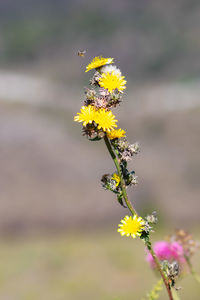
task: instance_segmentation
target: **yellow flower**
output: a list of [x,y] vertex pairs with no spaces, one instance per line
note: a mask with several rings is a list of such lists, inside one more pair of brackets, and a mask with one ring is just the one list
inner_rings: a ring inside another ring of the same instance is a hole
[[136,236],[140,236],[145,224],[144,220],[136,215],[132,216],[134,217],[130,216],[125,216],[125,218],[121,220],[121,224],[118,225],[119,227],[117,231],[123,236],[126,235],[127,237],[129,236],[133,236],[131,237],[136,238]]
[[86,68],[86,71],[84,72],[87,72],[92,69],[98,68],[107,64],[111,64],[115,61],[114,60],[113,58],[104,58],[101,56],[97,56],[99,57],[95,57],[89,64]]
[[126,132],[124,130],[120,129],[113,129],[115,130],[111,130],[111,131],[107,133],[108,138],[112,140],[113,139],[124,137]]
[[97,111],[96,110],[95,117],[95,121],[98,125],[98,129],[103,129],[103,131],[105,131],[110,132],[108,131],[115,129],[113,128],[118,126],[116,125],[117,119],[116,121],[115,117],[111,111],[107,111],[103,108]]
[[87,106],[82,106],[80,111],[81,112],[76,114],[78,115],[74,117],[74,121],[79,122],[83,122],[83,126],[85,126],[89,123],[92,123],[94,120],[96,111],[93,106],[89,105]]
[[107,89],[110,93],[114,90],[117,89],[122,92],[125,88],[126,80],[123,79],[126,77],[118,75],[114,73],[114,71],[110,73],[103,73],[100,78],[99,81],[99,85],[104,88]]
[[112,177],[112,178],[116,183],[116,188],[118,186],[120,182],[120,178],[118,174],[114,173]]

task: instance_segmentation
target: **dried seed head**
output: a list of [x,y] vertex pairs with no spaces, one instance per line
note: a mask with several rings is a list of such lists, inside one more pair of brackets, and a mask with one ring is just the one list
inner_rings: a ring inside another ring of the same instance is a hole
[[178,229],[180,230],[176,230],[175,234],[172,235],[168,237],[169,240],[178,242],[183,248],[184,250],[184,254],[188,257],[192,256],[200,247],[200,243],[197,241],[193,239],[192,235],[182,229]]
[[127,140],[125,139],[127,138],[123,138],[119,140],[118,143],[118,150],[121,152],[125,151],[124,150],[128,148],[129,144]]
[[94,102],[94,106],[98,109],[102,108],[106,109],[108,105],[108,97],[106,96],[99,96],[101,97],[96,97],[95,101]]
[[111,99],[115,102],[120,102],[120,101],[122,97],[120,93],[119,94],[118,90],[115,90],[111,95]]
[[180,273],[180,269],[179,265],[177,261],[175,261],[170,264],[168,263],[167,273],[168,277],[172,282],[172,287],[175,283],[175,282],[177,279]]
[[[119,182],[118,178],[115,177],[118,176],[118,175],[114,173],[113,175],[108,174],[104,174],[101,179],[102,185],[105,189],[113,191],[113,192],[118,194],[119,192],[120,187],[119,186]],[[115,175],[117,176],[114,176]]]
[[138,183],[138,176],[135,175],[130,173],[129,177],[130,179],[130,185],[137,185]]
[[131,160],[132,156],[130,152],[131,151],[126,150],[122,152],[124,153],[121,154],[121,159],[127,161]]
[[99,89],[99,95],[104,96],[109,96],[110,94],[108,90],[101,87]]
[[90,85],[98,85],[99,79],[101,78],[101,74],[97,71],[96,71],[90,81]]
[[93,89],[86,88],[85,92],[86,96],[87,99],[90,100],[95,100],[96,96],[96,91]]
[[139,144],[137,141],[136,143],[129,145],[129,147],[128,148],[132,155],[137,154],[139,151]]
[[156,211],[154,211],[154,213],[153,211],[151,215],[147,215],[146,219],[148,223],[155,224],[157,223],[158,219]]
[[121,160],[127,161],[131,160],[133,155],[137,154],[139,150],[139,144],[137,143],[130,145],[126,139],[127,138],[123,138],[118,141],[117,148],[119,152]]

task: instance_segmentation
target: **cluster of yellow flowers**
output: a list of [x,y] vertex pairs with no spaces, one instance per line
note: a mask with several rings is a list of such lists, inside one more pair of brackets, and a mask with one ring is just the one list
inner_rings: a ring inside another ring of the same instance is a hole
[[[120,138],[125,136],[125,131],[121,129],[114,129],[117,127],[116,123],[118,122],[116,119],[114,114],[108,109],[102,108],[98,108],[90,104],[82,106],[80,112],[74,117],[74,121],[78,122],[82,122],[85,128],[88,124],[96,124],[97,129],[100,130],[100,129],[107,133],[110,139]],[[99,77],[98,82],[99,88],[103,88],[106,91],[111,94],[117,90],[120,94],[126,88],[125,86],[126,82],[121,74],[120,70],[113,66],[107,66],[115,61],[113,58],[105,58],[101,57],[95,57],[89,64],[86,68],[86,73],[90,70],[95,69],[99,72]],[[101,73],[101,67],[104,68]]]
[[[104,136],[114,143],[116,138],[118,143],[122,137],[123,139],[126,133],[123,129],[117,128],[116,122],[118,122],[110,109],[120,103],[121,99],[121,95],[126,87],[126,82],[125,77],[121,75],[121,71],[114,65],[114,58],[105,58],[98,56],[93,59],[86,68],[85,73],[96,68],[96,72],[90,82],[95,88],[87,89],[85,105],[81,107],[80,112],[74,117],[74,121],[82,123],[84,131],[90,138],[94,132],[95,134],[103,133],[100,138]],[[136,215],[132,216],[126,216],[119,225],[118,232],[123,236],[130,236],[134,238],[141,235],[141,234],[144,229],[145,221],[140,217]],[[119,193],[122,175],[114,173],[111,178],[115,183],[115,190]],[[125,140],[124,144],[127,153],[131,152]],[[109,186],[109,189],[113,190],[113,187]],[[111,181],[106,183],[112,185]],[[98,88],[98,92],[97,94],[96,88]]]
[[74,117],[74,121],[81,122],[83,122],[83,126],[85,126],[89,123],[90,124],[94,121],[97,125],[98,123],[98,129],[102,129],[109,132],[115,127],[117,127],[116,123],[117,121],[111,111],[107,111],[104,109],[103,108],[98,110],[95,109],[94,106],[89,105],[87,106],[82,106],[80,113],[77,113],[77,116]]
[[[126,132],[122,129],[117,127],[117,119],[110,109],[119,105],[122,100],[122,94],[126,87],[126,81],[119,68],[114,65],[114,59],[98,56],[91,61],[86,68],[85,72],[96,69],[90,81],[91,88],[87,88],[85,92],[85,99],[84,104],[73,120],[83,124],[82,133],[87,136],[89,140],[96,141],[103,138],[106,146],[116,167],[115,173],[109,174],[104,174],[101,179],[102,187],[112,192],[116,195],[118,203],[125,208],[129,209],[131,216],[126,215],[120,222],[117,231],[121,236],[134,238],[139,237],[143,240],[149,252],[148,259],[150,254],[152,262],[156,266],[162,277],[164,282],[170,299],[174,298],[170,289],[174,287],[175,281],[179,274],[179,259],[170,263],[170,257],[165,257],[165,268],[158,262],[163,260],[154,250],[151,245],[150,234],[153,230],[152,224],[156,224],[157,220],[156,212],[154,212],[143,219],[137,212],[128,197],[126,190],[128,186],[137,185],[137,177],[134,170],[129,171],[127,162],[135,155],[139,152],[139,148],[138,143],[130,144],[126,137]],[[191,236],[182,230],[180,230],[170,238],[172,242],[177,244],[175,248],[184,250],[179,255],[187,263],[192,274],[199,281],[198,275],[192,270],[192,266],[190,261],[190,257],[197,249],[199,245],[193,240]],[[161,289],[162,279],[154,287],[150,294],[147,295],[148,299],[157,299],[159,295],[158,293]]]
[[115,72],[113,71],[110,73],[103,73],[99,81],[99,85],[104,88],[111,92],[116,89],[117,89],[122,92],[126,87],[125,88],[126,81],[124,80],[124,76],[118,75],[120,74],[115,74]]
[[104,58],[100,56],[97,57],[96,56],[86,68],[86,71],[84,72],[87,72],[93,69],[95,69],[108,64],[112,64],[114,61],[114,59],[112,58]]

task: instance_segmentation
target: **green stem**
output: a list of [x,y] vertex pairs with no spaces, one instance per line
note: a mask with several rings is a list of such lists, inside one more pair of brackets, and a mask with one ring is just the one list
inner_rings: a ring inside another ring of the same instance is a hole
[[166,288],[170,300],[173,300],[173,298],[170,286],[168,283],[167,279],[162,269],[159,261],[151,245],[151,242],[150,245],[148,243],[148,249],[152,256],[156,265],[157,269],[159,272],[162,278]]
[[114,150],[111,145],[107,136],[105,134],[104,139],[105,143],[112,158],[116,167],[118,174],[120,178],[120,184],[123,196],[127,206],[132,214],[133,215],[138,215],[135,209],[132,204],[128,198],[126,191],[126,187],[121,170],[121,168],[118,159]]
[[[104,139],[105,143],[110,154],[113,160],[117,170],[118,174],[120,178],[120,184],[123,196],[125,201],[128,208],[132,214],[133,215],[138,215],[135,209],[132,204],[128,198],[126,190],[126,186],[124,181],[123,176],[121,169],[115,150],[113,149],[107,136],[105,134]],[[167,290],[168,294],[170,300],[173,300],[173,296],[172,295],[170,286],[167,281],[167,279],[162,269],[158,259],[151,245],[151,243],[145,246],[147,246],[153,258],[157,268],[162,278]]]

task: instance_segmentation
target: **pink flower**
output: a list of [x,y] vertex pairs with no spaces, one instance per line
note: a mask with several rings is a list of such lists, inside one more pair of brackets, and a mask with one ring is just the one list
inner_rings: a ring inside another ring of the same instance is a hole
[[[164,241],[159,241],[154,244],[153,248],[155,252],[155,253],[160,261],[167,260],[170,262],[174,261],[175,260],[179,262],[180,264],[183,263],[184,263],[185,259],[184,258],[184,254],[182,246],[177,242],[173,242],[171,243]],[[150,264],[153,269],[155,266],[155,264],[152,256],[149,252],[146,259]]]
[[177,259],[180,263],[184,263],[185,261],[184,254],[184,250],[182,246],[177,242],[173,242],[170,244],[171,254],[172,252],[172,256],[176,261]]

